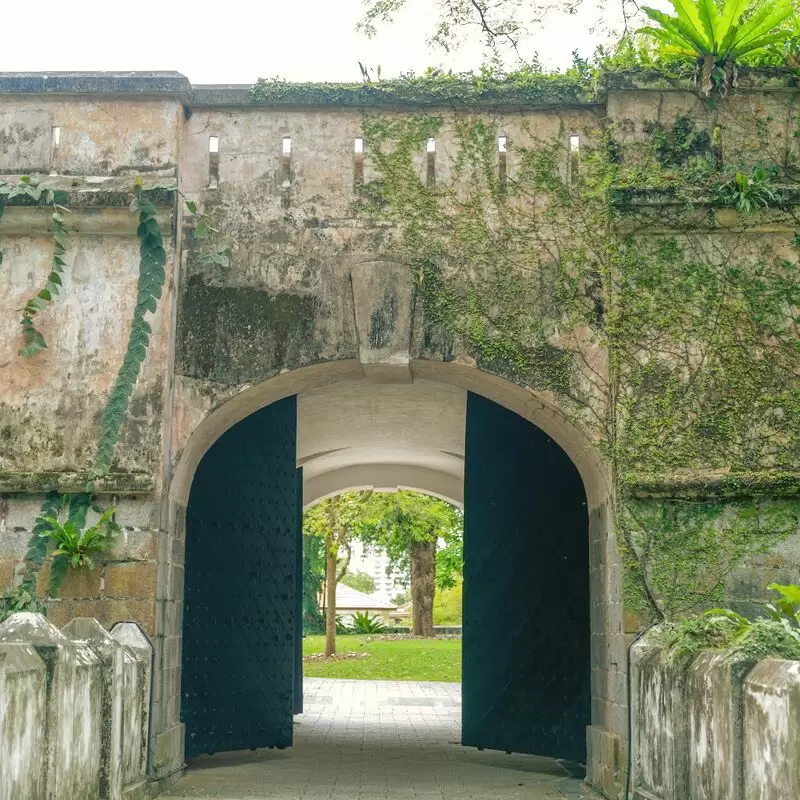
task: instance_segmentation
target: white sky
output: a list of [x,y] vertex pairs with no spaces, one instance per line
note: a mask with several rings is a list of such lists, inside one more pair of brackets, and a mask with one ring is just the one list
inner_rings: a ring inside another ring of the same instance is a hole
[[[121,0],[39,0],[32,3],[3,0],[0,24],[6,32],[0,52],[0,71],[143,70],[179,70],[194,83],[253,83],[257,77],[281,77],[291,81],[361,80],[357,61],[374,67],[380,63],[384,78],[409,70],[421,71],[432,64],[458,70],[479,67],[482,51],[477,41],[452,55],[429,49],[424,42],[434,23],[431,0],[409,0],[409,9],[393,26],[385,27],[374,41],[354,30],[362,10],[362,0],[229,0],[170,0],[138,4]],[[590,55],[598,38],[588,31],[594,20],[591,1],[579,16],[557,14],[531,42],[545,67],[568,67],[573,49],[578,48],[584,56]]]

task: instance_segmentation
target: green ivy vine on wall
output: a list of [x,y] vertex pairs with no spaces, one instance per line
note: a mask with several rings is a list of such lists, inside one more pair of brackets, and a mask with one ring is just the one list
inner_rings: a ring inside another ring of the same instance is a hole
[[[672,121],[650,120],[641,139],[621,145],[612,122],[583,132],[579,160],[569,152],[569,122],[554,136],[539,136],[525,116],[512,115],[514,136],[489,117],[416,113],[402,118],[365,111],[362,124],[373,178],[362,187],[354,210],[369,219],[392,221],[399,232],[398,246],[412,270],[423,309],[422,357],[450,359],[469,356],[481,368],[559,398],[559,405],[604,450],[612,465],[619,548],[626,566],[625,607],[644,618],[659,619],[720,602],[730,575],[744,559],[764,553],[800,529],[800,506],[792,499],[763,502],[760,476],[782,485],[781,494],[800,495],[796,466],[800,461],[800,291],[796,277],[798,236],[762,235],[759,225],[798,225],[800,168],[795,137],[776,138],[756,119],[743,119],[720,99],[706,128],[685,115]],[[756,131],[764,163],[724,163],[721,142]],[[435,180],[426,179],[423,158],[428,138],[447,143],[437,149]],[[664,483],[689,475],[694,498],[671,499]],[[668,493],[664,499],[634,499],[633,492],[644,483]],[[707,499],[722,475],[736,500]],[[716,221],[717,208],[736,210],[739,219],[727,229]],[[499,169],[498,137],[504,135],[510,155],[506,171]],[[669,213],[665,232],[652,232],[654,216]]]
[[[152,336],[152,328],[146,317],[156,312],[166,279],[166,250],[154,205],[140,179],[133,186],[130,211],[138,216],[139,274],[136,299],[123,360],[101,416],[99,441],[84,493],[61,496],[53,492],[46,496],[32,532],[25,558],[25,570],[19,585],[6,592],[0,600],[0,619],[19,610],[41,611],[45,608],[37,595],[38,574],[48,557],[52,555],[48,593],[53,598],[60,588],[70,567],[94,569],[94,556],[112,548],[119,527],[114,518],[114,509],[104,509],[96,500],[97,485],[110,471],[119,438]],[[38,205],[45,204],[55,206],[51,219],[54,251],[50,272],[42,289],[22,309],[23,346],[20,356],[33,357],[47,346],[44,336],[32,325],[36,315],[45,311],[61,291],[68,244],[68,233],[63,214],[69,210],[60,204],[66,201],[64,194],[45,188],[35,177],[23,176],[17,185],[0,184],[0,218],[8,200],[21,195]],[[221,240],[193,201],[183,198],[187,212],[195,218],[194,237],[208,245],[201,255],[209,261],[226,266],[230,255],[230,243]],[[90,510],[100,518],[87,528],[87,517]]]

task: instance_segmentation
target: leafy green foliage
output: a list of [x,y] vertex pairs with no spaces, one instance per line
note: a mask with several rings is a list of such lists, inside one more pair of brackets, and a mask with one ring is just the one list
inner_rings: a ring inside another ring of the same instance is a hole
[[113,546],[115,536],[121,527],[113,520],[115,509],[107,509],[94,525],[84,529],[69,518],[63,523],[55,516],[39,516],[44,528],[38,536],[51,540],[55,545],[50,576],[50,593],[54,596],[62,584],[67,572],[68,568],[86,568],[91,571],[95,568],[94,557],[105,552]]
[[444,588],[438,587],[435,595],[433,613],[434,625],[444,626],[453,625],[461,625],[463,620],[463,583],[462,579],[456,579],[451,587]]
[[736,171],[730,179],[715,188],[714,197],[715,201],[736,208],[741,214],[750,214],[758,210],[766,209],[781,203],[781,192],[773,185],[776,169],[768,170],[756,164],[749,173]]
[[399,105],[470,107],[502,103],[527,104],[540,104],[579,101],[591,87],[577,72],[565,73],[544,73],[526,66],[511,72],[485,67],[477,72],[455,72],[432,68],[419,75],[409,72],[397,78],[358,83],[334,83],[312,84],[290,83],[280,79],[259,79],[250,91],[250,99],[254,104],[273,105],[305,104],[362,107],[395,107]]
[[[719,104],[709,129],[687,116],[662,115],[644,126],[645,137],[619,136],[613,126],[580,137],[580,170],[570,175],[567,130],[545,139],[523,120],[508,138],[509,166],[503,186],[498,167],[497,136],[506,133],[482,118],[447,117],[448,146],[431,186],[417,168],[426,138],[439,136],[446,123],[438,114],[393,118],[365,113],[366,152],[377,179],[366,186],[354,210],[369,220],[392,221],[400,229],[403,260],[410,264],[424,313],[421,347],[424,357],[447,360],[471,358],[480,367],[536,391],[553,392],[563,413],[601,442],[615,472],[621,548],[625,559],[626,607],[654,620],[721,602],[731,570],[748,555],[766,551],[798,530],[796,501],[752,499],[770,475],[780,475],[783,495],[796,491],[796,465],[800,456],[800,416],[797,266],[781,236],[748,235],[751,223],[743,212],[734,231],[716,222],[719,206],[762,207],[764,200],[788,221],[791,211],[775,187],[797,181],[796,162],[783,138],[772,134],[763,119],[741,119],[741,108]],[[722,164],[722,145],[745,130],[757,135],[762,169]],[[743,202],[718,190],[737,171],[753,178]],[[640,207],[615,201],[621,186],[647,199]],[[743,499],[685,503],[718,493]],[[596,361],[596,346],[609,354],[608,370]],[[593,80],[591,64],[578,80]]]
[[800,659],[800,586],[770,584],[769,589],[776,591],[782,596],[780,600],[765,607],[770,619],[760,617],[754,621],[729,609],[715,608],[709,610],[699,617],[693,617],[666,625],[661,635],[663,642],[670,650],[671,660],[686,667],[701,650],[731,648],[745,658],[755,660],[771,655],[791,659]]
[[211,225],[208,215],[201,213],[195,201],[184,198],[185,206],[187,213],[197,219],[192,229],[192,240],[202,244],[197,257],[198,262],[204,264],[213,264],[225,268],[229,267],[231,263],[233,243],[230,238],[222,235],[220,231]]
[[780,599],[766,605],[766,609],[770,618],[778,622],[794,635],[800,642],[800,585],[784,585],[771,583],[767,588],[780,594]]
[[46,535],[49,528],[48,518],[58,518],[65,512],[71,525],[80,528],[84,526],[88,509],[90,505],[90,497],[85,494],[65,496],[53,492],[46,495],[35,523],[25,556],[25,571],[19,585],[8,590],[0,600],[0,621],[16,611],[45,612],[45,607],[37,596],[37,580],[38,574],[49,554],[54,541]]
[[23,338],[25,345],[20,349],[19,354],[26,357],[31,357],[47,346],[45,339],[34,325],[34,319],[39,312],[47,309],[53,299],[61,293],[63,271],[66,264],[64,258],[66,251],[66,242],[68,234],[63,215],[60,210],[56,210],[51,216],[54,245],[54,250],[51,266],[51,270],[42,289],[32,298],[27,301],[23,310],[21,322]]
[[110,468],[122,426],[125,420],[134,388],[138,379],[147,351],[152,330],[144,316],[155,313],[165,282],[166,252],[157,219],[155,206],[141,196],[141,186],[137,185],[131,205],[131,211],[140,215],[137,233],[140,243],[140,258],[137,297],[130,329],[129,337],[123,361],[101,417],[100,425],[101,429],[89,489],[93,489],[93,481],[107,474]]
[[319,605],[325,578],[325,543],[324,538],[317,536],[303,535],[303,561],[302,574],[303,588],[303,631],[309,633],[321,633],[324,629],[324,617]]
[[452,585],[455,576],[463,573],[463,516],[460,510],[445,501],[419,492],[402,490],[397,492],[375,493],[372,497],[359,531],[359,539],[370,547],[376,547],[385,551],[389,559],[389,568],[407,572],[410,567],[410,550],[412,542],[437,542],[444,539],[446,551],[441,560],[437,559],[437,568],[441,563],[442,573],[436,577],[446,585]]
[[[21,325],[24,345],[19,351],[20,356],[30,357],[47,347],[46,341],[34,324],[34,319],[39,312],[46,310],[61,291],[63,271],[66,264],[64,258],[66,250],[67,230],[62,212],[66,210],[56,203],[64,193],[55,191],[42,185],[36,177],[23,175],[15,185],[0,181],[0,219],[2,219],[5,206],[9,200],[16,198],[26,198],[28,202],[35,204],[43,203],[55,208],[51,218],[54,252],[50,271],[43,288],[27,301],[22,311]],[[0,252],[0,265],[4,259]]]
[[352,633],[352,628],[345,623],[343,615],[337,614],[335,617],[335,631],[337,635],[346,635]]
[[362,572],[351,572],[347,571],[344,575],[341,581],[343,584],[357,591],[369,594],[375,592],[375,582],[372,576]]
[[710,94],[714,84],[724,88],[732,80],[729,72],[736,61],[744,56],[775,47],[791,37],[793,31],[784,25],[793,16],[794,10],[790,0],[725,0],[719,5],[716,0],[670,0],[676,14],[672,16],[652,7],[642,7],[642,11],[659,27],[645,27],[639,32],[651,36],[661,43],[667,53],[699,59],[703,68],[702,89],[705,94]]
[[[778,543],[793,534],[800,525],[800,503],[794,501],[753,503],[746,501],[732,502],[638,501],[629,499],[620,514],[619,525],[624,545],[623,554],[626,564],[627,580],[631,582],[625,598],[627,607],[652,618],[679,616],[720,602],[724,600],[727,578],[745,556],[767,553]],[[652,594],[651,601],[655,608],[646,609],[641,593],[643,585]]]
[[366,612],[357,611],[353,616],[352,625],[352,630],[357,634],[375,634],[383,632],[386,626],[378,615],[371,616]]

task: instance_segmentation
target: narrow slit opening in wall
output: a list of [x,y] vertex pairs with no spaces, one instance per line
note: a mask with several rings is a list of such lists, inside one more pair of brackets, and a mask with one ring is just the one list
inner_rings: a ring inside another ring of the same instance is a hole
[[219,181],[219,136],[209,136],[208,144],[209,152],[209,174],[208,185],[210,189],[217,189]]
[[427,165],[427,169],[426,182],[429,187],[435,185],[436,178],[435,171],[436,149],[436,142],[434,138],[429,138],[426,143]]
[[507,136],[498,136],[498,174],[499,184],[501,191],[505,190],[507,183]]
[[580,157],[580,136],[577,134],[570,134],[569,139],[569,176],[572,183],[576,182],[578,177]]
[[363,138],[357,137],[354,140],[353,160],[354,170],[354,186],[357,187],[363,185],[364,179],[364,142]]
[[282,142],[281,173],[281,180],[282,188],[286,189],[290,187],[291,183],[291,165],[292,143],[291,137],[283,137]]
[[60,144],[61,130],[61,126],[53,126],[51,129],[51,175],[57,175],[57,169],[58,153]]

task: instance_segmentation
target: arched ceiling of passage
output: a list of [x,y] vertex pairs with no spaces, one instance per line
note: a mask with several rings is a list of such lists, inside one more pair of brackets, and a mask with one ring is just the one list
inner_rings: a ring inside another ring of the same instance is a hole
[[379,384],[363,379],[340,382],[298,394],[298,465],[304,468],[304,503],[308,505],[323,497],[353,488],[397,489],[408,488],[420,489],[457,503],[463,501],[464,443],[467,391],[450,384],[419,379],[407,384]]

